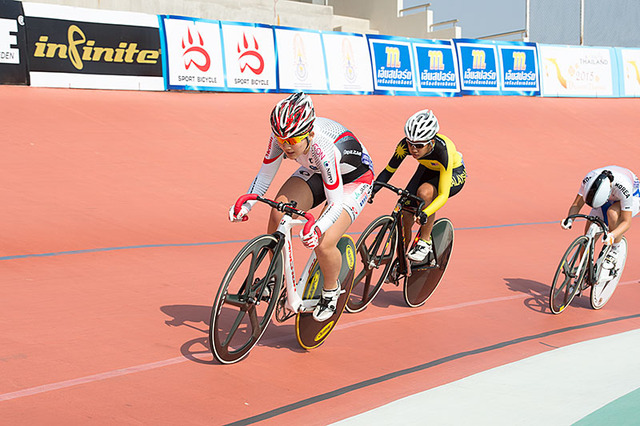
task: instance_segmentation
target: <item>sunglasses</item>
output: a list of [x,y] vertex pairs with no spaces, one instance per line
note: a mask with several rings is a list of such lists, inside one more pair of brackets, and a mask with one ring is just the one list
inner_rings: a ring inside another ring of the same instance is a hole
[[282,144],[286,144],[293,145],[297,144],[301,142],[309,136],[309,133],[304,134],[304,135],[287,138],[282,138],[276,135],[276,139]]
[[433,146],[433,140],[428,141],[424,142],[413,142],[407,139],[407,143],[413,147],[417,149],[421,149],[428,145],[431,146]]

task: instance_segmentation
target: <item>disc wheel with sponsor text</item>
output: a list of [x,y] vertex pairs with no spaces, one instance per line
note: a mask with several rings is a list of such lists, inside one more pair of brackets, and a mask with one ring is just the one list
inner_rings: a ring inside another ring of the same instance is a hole
[[433,293],[441,281],[444,274],[447,268],[453,248],[454,240],[454,229],[450,220],[446,218],[441,218],[435,222],[431,233],[433,245],[433,250],[422,263],[411,264],[412,275],[405,280],[403,289],[403,293],[405,301],[410,307],[417,307],[422,306]]
[[[339,241],[337,245],[342,254],[342,263],[339,275],[339,279],[342,291],[337,303],[336,311],[333,316],[324,321],[319,322],[313,319],[312,313],[299,313],[296,317],[296,334],[299,344],[306,349],[313,349],[319,346],[324,342],[336,325],[343,311],[349,296],[353,282],[355,264],[356,260],[355,255],[355,244],[353,240],[350,236],[344,235]],[[319,300],[323,286],[324,281],[322,273],[317,262],[316,262],[309,275],[303,295],[303,299],[315,299]]]

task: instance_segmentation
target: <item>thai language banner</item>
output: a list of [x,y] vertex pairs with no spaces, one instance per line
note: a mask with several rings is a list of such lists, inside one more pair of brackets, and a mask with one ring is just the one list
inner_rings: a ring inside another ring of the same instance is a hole
[[219,90],[225,88],[225,73],[221,37],[221,29],[218,21],[208,21],[182,17],[170,16],[160,16],[160,25],[163,53],[163,68],[166,89],[199,90]]
[[22,6],[21,2],[10,0],[0,0],[0,84],[28,84],[28,76],[26,46],[26,32]]
[[500,88],[502,94],[540,95],[539,70],[538,57],[535,43],[515,42],[510,43],[504,42],[496,42],[499,54],[500,74]]
[[495,44],[469,39],[454,40],[457,52],[460,72],[461,88],[463,94],[499,94],[499,70],[497,48]]
[[37,86],[109,89],[164,90],[164,84],[162,71],[160,41],[157,16],[135,13],[88,9],[36,3],[23,3],[27,30],[28,56],[31,85]]
[[332,32],[322,32],[322,38],[326,61],[329,90],[333,93],[343,93],[366,94],[373,92],[373,82],[371,70],[371,61],[366,39],[363,35]]
[[618,96],[619,92],[617,80],[617,76],[614,72],[615,66],[615,56],[611,48],[569,46],[545,45],[538,45],[539,54],[541,63],[540,68],[542,83],[542,96],[608,97]]
[[260,24],[250,24],[235,22],[222,22],[223,51],[226,67],[227,89],[241,91],[264,92],[274,91],[277,89],[276,60],[274,36],[272,27]]
[[274,27],[278,64],[279,89],[283,91],[303,91],[311,93],[326,93],[328,89],[326,67],[320,31],[302,30],[292,28]]
[[431,41],[425,40],[426,41],[413,42],[412,46],[416,67],[416,74],[418,82],[418,90],[422,95],[430,94],[434,95],[451,96],[460,94],[460,83],[457,62],[457,57],[454,44],[450,41],[435,40]]
[[640,49],[624,48],[617,48],[616,52],[618,59],[619,79],[621,83],[620,86],[620,96],[627,97],[640,97]]
[[412,51],[411,44],[408,39],[396,37],[373,35],[367,35],[369,46],[372,65],[375,94],[417,94],[414,76],[414,65],[412,59]]
[[518,95],[540,95],[540,88],[538,56],[535,43],[493,41],[466,39],[457,39],[455,42],[460,70],[461,88],[463,94]]

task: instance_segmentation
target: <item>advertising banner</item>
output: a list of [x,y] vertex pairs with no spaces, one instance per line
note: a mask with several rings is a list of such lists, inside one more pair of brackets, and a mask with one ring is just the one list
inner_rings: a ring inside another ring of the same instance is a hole
[[412,47],[417,71],[418,89],[421,95],[455,96],[460,94],[460,85],[455,48],[451,41],[436,40],[430,41],[425,40],[420,42],[413,42]]
[[362,35],[332,32],[322,32],[322,38],[326,61],[329,90],[333,93],[360,94],[369,94],[373,92],[373,82],[371,70],[371,61],[366,38]]
[[614,75],[614,60],[613,49],[608,48],[547,45],[538,45],[542,82],[542,96],[600,97],[608,97],[617,96],[619,91],[617,85],[617,75]]
[[221,22],[223,42],[224,59],[226,64],[227,90],[238,91],[265,92],[277,90],[275,44],[272,26],[234,22]]
[[160,41],[157,16],[135,13],[88,9],[36,3],[23,3],[27,30],[28,52],[31,86],[112,89],[149,90],[164,90],[162,72]]
[[0,0],[0,84],[28,84],[28,77],[26,47],[26,32],[22,7],[22,3],[18,1],[8,0]]
[[284,91],[303,91],[311,93],[326,93],[328,89],[326,67],[321,36],[318,31],[304,30],[290,28],[274,27],[278,64],[279,90]]
[[165,87],[169,90],[225,90],[225,75],[220,23],[216,21],[210,21],[174,16],[160,16],[161,37],[163,49],[163,64],[165,79]]
[[622,48],[616,48],[619,67],[619,80],[621,83],[620,92],[620,96],[627,97],[640,97],[640,49]]
[[455,42],[459,64],[459,68],[461,83],[461,89],[463,94],[500,94],[500,88],[499,69],[497,47],[495,44],[479,40],[465,39],[457,39]]
[[416,95],[417,93],[414,75],[415,70],[412,58],[411,42],[405,38],[376,35],[367,35],[372,65],[375,94],[391,94]]
[[536,46],[534,43],[514,42],[496,42],[499,53],[500,75],[500,87],[502,94],[540,95],[539,70]]

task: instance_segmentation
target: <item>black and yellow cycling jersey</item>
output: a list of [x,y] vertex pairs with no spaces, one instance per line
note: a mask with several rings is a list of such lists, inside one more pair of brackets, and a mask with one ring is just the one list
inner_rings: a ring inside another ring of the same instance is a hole
[[[428,182],[437,187],[438,195],[423,211],[430,216],[443,206],[449,197],[455,195],[463,186],[466,179],[466,171],[462,157],[451,140],[442,134],[437,134],[434,139],[434,147],[429,153],[418,159],[419,166],[406,189],[415,195],[418,187],[423,183]],[[409,146],[405,137],[398,144],[393,155],[384,169],[376,180],[383,182],[388,182],[405,158],[410,155]]]

